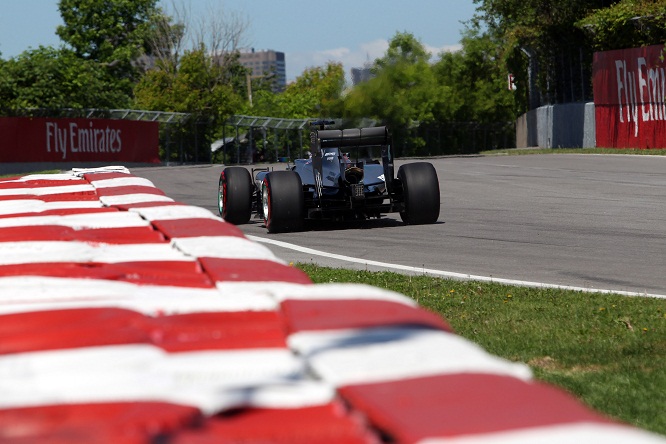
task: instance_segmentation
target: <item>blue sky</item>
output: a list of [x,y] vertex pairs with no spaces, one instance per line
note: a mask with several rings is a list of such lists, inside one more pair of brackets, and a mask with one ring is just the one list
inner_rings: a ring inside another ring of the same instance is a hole
[[[218,13],[231,12],[246,18],[249,25],[245,34],[245,46],[258,50],[269,49],[286,52],[287,80],[292,80],[308,67],[325,65],[329,61],[343,62],[347,74],[352,67],[362,66],[367,59],[371,61],[385,53],[388,41],[397,32],[411,32],[435,55],[444,50],[454,50],[458,48],[464,21],[471,19],[476,7],[472,0],[338,0],[330,1],[294,0],[161,0],[159,4],[169,9],[174,2],[178,5],[187,5],[191,20],[197,21]],[[0,53],[3,59],[11,58],[32,47],[47,46],[60,46],[62,42],[55,34],[56,27],[62,23],[57,6],[59,0],[0,0]]]

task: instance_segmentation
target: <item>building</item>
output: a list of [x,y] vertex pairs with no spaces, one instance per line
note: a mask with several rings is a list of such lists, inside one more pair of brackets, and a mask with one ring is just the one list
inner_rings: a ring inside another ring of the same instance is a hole
[[354,86],[366,81],[373,77],[370,66],[367,65],[362,68],[351,68],[352,83]]
[[243,66],[251,70],[251,74],[253,78],[267,77],[273,75],[275,79],[275,84],[274,88],[276,92],[284,90],[286,86],[286,72],[285,53],[271,50],[257,51],[253,48],[249,51],[240,53],[239,63]]
[[369,54],[366,61],[363,65],[363,67],[357,67],[351,68],[351,74],[352,84],[355,86],[361,83],[369,80],[374,77],[372,70],[374,64],[370,60]]

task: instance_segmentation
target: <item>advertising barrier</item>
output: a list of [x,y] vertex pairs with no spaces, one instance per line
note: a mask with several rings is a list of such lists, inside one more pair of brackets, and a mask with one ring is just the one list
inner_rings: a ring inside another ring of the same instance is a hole
[[596,138],[598,147],[615,148],[666,148],[666,107],[665,103],[666,81],[664,55],[664,44],[645,47],[594,53],[593,72],[594,99],[596,110]]
[[4,117],[0,117],[0,162],[51,162],[60,163],[64,162],[159,163],[158,149],[159,139],[159,124],[155,122],[103,119],[83,119]]

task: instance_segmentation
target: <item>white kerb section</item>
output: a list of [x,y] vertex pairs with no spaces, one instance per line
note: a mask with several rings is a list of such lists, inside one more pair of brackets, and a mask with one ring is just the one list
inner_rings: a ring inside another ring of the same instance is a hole
[[116,187],[131,186],[137,186],[156,187],[151,181],[147,179],[134,176],[130,176],[128,177],[119,177],[108,179],[103,179],[91,181],[90,184],[96,189]]
[[508,361],[489,354],[477,345],[457,335],[441,331],[421,328],[398,327],[355,329],[297,333],[288,337],[288,345],[307,359],[314,370],[318,374],[326,381],[336,386],[389,381],[410,378],[445,374],[466,373],[484,373],[510,376],[526,380],[531,379],[532,373],[526,365]]
[[181,251],[185,254],[196,257],[228,258],[233,259],[260,259],[283,263],[266,247],[243,237],[233,236],[203,236],[199,237],[172,238],[171,243],[175,248]]
[[153,202],[174,202],[174,200],[168,197],[159,194],[143,193],[137,193],[135,194],[127,194],[112,196],[100,196],[99,200],[106,206],[122,205]]
[[309,379],[304,364],[287,349],[279,348],[168,353],[155,346],[138,344],[23,353],[0,356],[0,408],[15,408],[56,404],[158,400],[194,406],[209,414],[232,408],[249,406],[256,407],[291,408],[318,405],[331,402],[335,392],[329,385]]
[[223,220],[210,211],[201,207],[185,205],[166,205],[164,206],[159,206],[139,208],[134,208],[130,209],[130,212],[136,212],[144,218],[150,221],[161,220],[171,220],[195,218],[199,218]]
[[221,291],[215,288],[201,288],[149,285],[110,280],[66,278],[34,276],[0,277],[0,315],[51,310],[112,307],[131,310],[150,316],[208,312],[273,311],[279,309],[276,301],[269,293],[254,291]]
[[87,213],[57,216],[50,215],[40,216],[8,217],[4,218],[0,218],[0,228],[13,227],[46,226],[52,225],[68,227],[76,229],[120,228],[137,227],[145,227],[150,226],[150,223],[134,213],[117,211],[119,212]]
[[49,210],[87,208],[101,208],[104,206],[101,201],[95,200],[67,201],[59,201],[47,202],[37,199],[19,199],[15,200],[0,200],[0,215],[7,215],[21,213],[37,213]]
[[85,192],[95,192],[95,188],[88,184],[83,184],[67,185],[65,184],[61,186],[39,187],[16,188],[0,189],[0,196],[18,196],[22,195],[45,196],[70,193]]
[[130,174],[130,170],[123,166],[104,166],[106,167],[82,168],[73,168],[68,174],[72,175],[76,177],[82,177],[86,174],[99,173],[107,172],[108,173],[115,173]]
[[196,259],[186,255],[166,243],[124,244],[116,245],[99,243],[95,244],[86,242],[66,241],[29,241],[25,242],[3,242],[0,251],[0,265],[57,262],[93,262],[112,263],[146,261],[192,261]]

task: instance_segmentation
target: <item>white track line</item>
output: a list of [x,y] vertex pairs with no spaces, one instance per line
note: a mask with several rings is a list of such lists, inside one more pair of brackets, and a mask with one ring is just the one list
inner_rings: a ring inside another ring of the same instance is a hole
[[634,292],[593,288],[562,285],[517,280],[460,273],[388,263],[363,259],[321,251],[281,241],[250,235],[245,236],[252,241],[269,244],[288,249],[304,253],[368,266],[372,266],[412,273],[437,276],[453,279],[478,281],[504,284],[509,285],[577,291],[639,297],[649,297],[666,299],[666,294],[652,294],[644,292]]

